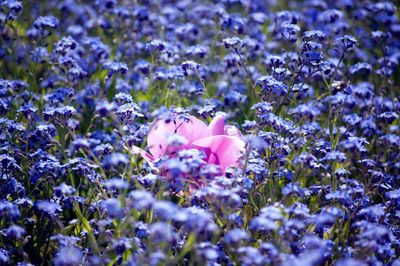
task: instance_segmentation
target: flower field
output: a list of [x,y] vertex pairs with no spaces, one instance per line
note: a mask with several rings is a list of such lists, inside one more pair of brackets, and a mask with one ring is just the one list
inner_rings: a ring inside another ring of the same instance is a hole
[[0,0],[0,265],[130,265],[248,265],[297,266],[320,265],[329,266],[400,265],[400,26],[398,1],[389,2],[346,0],[260,1],[242,0],[200,1],[72,0],[37,1]]

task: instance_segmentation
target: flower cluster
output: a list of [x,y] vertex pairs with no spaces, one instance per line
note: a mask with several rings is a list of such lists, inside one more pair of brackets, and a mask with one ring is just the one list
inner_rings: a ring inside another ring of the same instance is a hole
[[73,0],[39,1],[1,0],[0,8],[0,265],[400,265],[400,101],[400,21],[396,4],[391,2],[339,0],[335,1],[228,1],[146,1],[112,0],[78,1]]

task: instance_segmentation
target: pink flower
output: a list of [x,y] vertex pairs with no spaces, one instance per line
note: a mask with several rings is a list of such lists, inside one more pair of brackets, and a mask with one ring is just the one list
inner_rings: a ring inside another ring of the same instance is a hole
[[[172,157],[180,150],[189,149],[195,149],[205,151],[207,163],[218,165],[224,174],[227,167],[236,167],[240,166],[240,155],[245,151],[245,144],[241,138],[241,133],[236,127],[225,125],[225,118],[221,115],[216,115],[208,126],[204,122],[191,115],[189,121],[185,122],[178,119],[171,121],[159,120],[152,123],[147,139],[147,143],[151,154],[137,147],[132,147],[134,153],[140,154],[151,166],[153,161],[166,155]],[[185,141],[179,145],[171,145],[171,139],[175,134],[179,137],[183,137]]]

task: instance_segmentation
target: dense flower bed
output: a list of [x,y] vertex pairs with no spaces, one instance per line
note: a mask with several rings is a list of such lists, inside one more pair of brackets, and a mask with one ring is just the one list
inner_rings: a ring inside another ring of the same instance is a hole
[[161,1],[97,0],[32,1],[0,0],[0,265],[339,265],[400,265],[400,123],[400,22],[395,4],[390,2],[344,0],[266,1],[231,0],[215,1]]

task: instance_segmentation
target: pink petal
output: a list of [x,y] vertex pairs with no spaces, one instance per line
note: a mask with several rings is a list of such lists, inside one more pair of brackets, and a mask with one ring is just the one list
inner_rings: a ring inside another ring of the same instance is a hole
[[241,138],[231,136],[221,135],[213,136],[196,140],[193,144],[197,149],[202,150],[207,154],[208,163],[216,164],[220,166],[224,173],[227,167],[236,166],[240,166],[240,156],[245,150],[245,142],[240,139]]
[[151,125],[150,128],[147,139],[147,144],[150,151],[154,158],[160,158],[166,153],[168,145],[168,136],[175,133],[176,126],[172,121],[168,123],[165,122],[165,120],[158,120]]
[[230,136],[242,137],[242,133],[241,132],[237,127],[230,125],[226,125],[224,128],[224,134]]
[[216,115],[211,122],[208,127],[210,129],[211,133],[211,135],[224,135],[224,130],[225,120],[223,116],[221,115]]
[[148,153],[144,150],[136,146],[132,146],[131,149],[131,150],[133,154],[137,154],[139,155],[148,162],[151,167],[154,167],[153,163],[154,159],[152,155]]
[[[177,134],[183,136],[188,142],[188,144],[181,148],[189,147],[192,142],[200,138],[206,137],[210,135],[210,131],[204,122],[192,116],[191,116],[189,121],[185,122],[177,119],[168,123],[164,120],[157,121],[152,125],[148,134],[147,143],[150,151],[154,158],[159,158],[166,154],[170,152],[168,145],[168,137],[173,134]],[[180,150],[178,149],[174,148],[174,151]]]
[[191,116],[189,121],[188,122],[184,122],[178,121],[177,134],[181,135],[181,136],[185,137],[189,144],[198,139],[210,136],[210,131],[206,124],[202,121],[193,116]]

